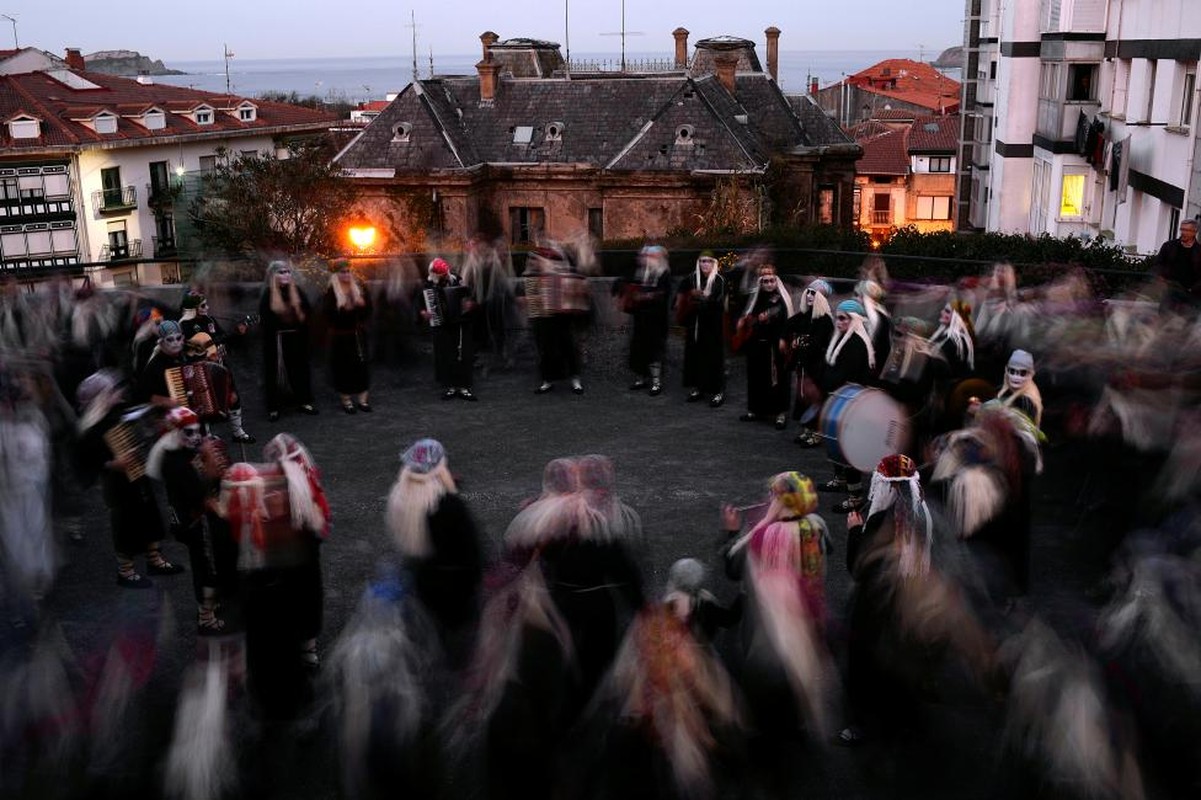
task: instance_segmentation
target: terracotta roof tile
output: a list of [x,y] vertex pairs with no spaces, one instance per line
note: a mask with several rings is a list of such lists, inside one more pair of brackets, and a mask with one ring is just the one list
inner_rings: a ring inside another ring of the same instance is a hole
[[956,114],[950,115],[923,117],[916,120],[909,129],[908,148],[909,153],[937,153],[948,152],[953,153],[959,148],[960,116]]
[[857,173],[867,175],[908,175],[909,160],[906,150],[906,130],[893,130],[860,143],[864,152],[862,157],[856,164]]

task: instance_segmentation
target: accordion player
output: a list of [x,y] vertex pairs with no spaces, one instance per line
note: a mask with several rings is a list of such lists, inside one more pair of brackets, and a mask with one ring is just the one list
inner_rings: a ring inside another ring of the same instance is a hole
[[225,419],[229,416],[231,388],[231,383],[228,370],[220,364],[207,361],[170,367],[164,371],[169,395],[176,403],[190,407],[202,420],[209,421]]

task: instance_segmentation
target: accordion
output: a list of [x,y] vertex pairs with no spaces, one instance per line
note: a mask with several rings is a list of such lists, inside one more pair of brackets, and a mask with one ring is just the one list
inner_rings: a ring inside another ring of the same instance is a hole
[[137,406],[125,413],[103,436],[105,443],[114,456],[124,461],[126,474],[131,483],[145,476],[149,453],[159,434],[158,423],[159,416],[152,406]]
[[552,273],[539,275],[529,275],[524,278],[527,303],[527,312],[529,317],[544,317],[562,314],[578,314],[585,313],[589,310],[590,290],[588,279],[584,276],[572,273]]
[[170,397],[178,403],[189,407],[203,420],[226,419],[230,404],[231,384],[228,369],[213,362],[199,362],[165,369],[165,377]]
[[423,295],[426,309],[430,316],[429,321],[430,327],[440,327],[446,324],[455,324],[461,320],[463,313],[463,305],[468,296],[469,288],[463,284],[438,288],[427,288],[423,290]]

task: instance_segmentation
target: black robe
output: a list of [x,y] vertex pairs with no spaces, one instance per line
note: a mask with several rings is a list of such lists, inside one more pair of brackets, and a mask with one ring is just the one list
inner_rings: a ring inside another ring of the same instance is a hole
[[726,297],[726,283],[722,275],[715,276],[709,297],[692,293],[702,292],[707,278],[701,275],[700,286],[694,273],[680,282],[678,300],[685,312],[679,318],[685,330],[683,365],[683,383],[685,387],[694,388],[707,395],[714,395],[725,391],[724,312]]
[[418,300],[418,307],[429,310],[425,292],[432,292],[433,310],[440,318],[440,324],[430,327],[434,352],[435,380],[443,386],[450,388],[472,388],[475,345],[472,329],[473,312],[466,309],[470,302],[470,292],[458,275],[450,274],[445,283],[427,280],[423,286],[423,294]]
[[671,275],[665,269],[653,283],[637,283],[635,306],[631,312],[632,329],[629,354],[629,368],[638,375],[649,375],[653,364],[663,364],[669,327],[669,306],[671,291]]
[[311,307],[303,291],[292,283],[280,289],[286,306],[291,292],[297,292],[303,316],[295,314],[289,305],[284,314],[277,314],[271,309],[269,288],[262,293],[259,310],[261,321],[263,356],[263,382],[266,405],[269,411],[278,411],[287,395],[297,404],[303,405],[312,403],[309,321],[311,317]]
[[370,295],[364,290],[362,294],[364,305],[350,309],[339,309],[334,291],[330,287],[323,297],[323,308],[326,322],[329,327],[329,354],[332,386],[341,395],[355,395],[368,391],[370,378],[367,345],[367,333],[372,311]]
[[[775,416],[787,412],[790,393],[787,371],[787,358],[780,346],[784,341],[788,317],[787,308],[781,295],[777,292],[760,292],[745,324],[753,326],[749,337],[742,347],[746,358],[747,410],[751,413],[762,416]],[[764,313],[768,314],[767,320],[759,321],[758,315]]]

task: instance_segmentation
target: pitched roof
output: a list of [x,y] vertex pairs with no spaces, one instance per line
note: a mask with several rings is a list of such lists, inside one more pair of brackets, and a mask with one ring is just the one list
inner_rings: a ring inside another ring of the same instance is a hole
[[953,153],[958,149],[960,121],[959,114],[923,117],[916,119],[909,129],[908,148],[909,153]]
[[908,59],[886,59],[850,76],[846,80],[861,90],[904,102],[941,113],[957,111],[959,107],[960,83],[925,63]]
[[909,159],[906,149],[906,130],[892,130],[885,133],[860,142],[863,149],[863,155],[856,165],[857,173],[867,175],[882,175],[903,176],[908,174],[909,166]]
[[[0,130],[0,148],[10,151],[41,150],[48,148],[76,149],[102,142],[136,145],[139,141],[178,135],[211,135],[222,138],[240,134],[254,135],[266,132],[323,130],[337,119],[334,115],[288,104],[256,100],[154,83],[141,83],[135,80],[93,72],[70,71],[78,80],[67,84],[42,71],[0,76],[0,118],[7,119],[21,112],[42,119],[41,136],[28,139],[12,139],[7,129]],[[236,114],[218,111],[210,125],[198,125],[183,114],[201,105],[208,105],[216,109],[233,109],[245,102],[253,103],[257,110],[254,121],[243,121]],[[80,121],[104,110],[114,111],[120,116],[116,133],[99,134]],[[150,130],[137,123],[137,118],[152,106],[167,111],[164,129]]]
[[[733,96],[712,76],[689,77],[678,73],[636,75],[627,73],[534,79],[500,78],[491,104],[480,101],[480,82],[475,76],[437,77],[410,84],[337,159],[345,169],[415,171],[470,168],[482,164],[577,164],[617,170],[750,170],[764,168],[772,153],[802,146],[852,143],[819,112],[812,123],[797,113],[772,80],[763,73],[738,75]],[[407,137],[393,134],[400,124],[408,125]]]

